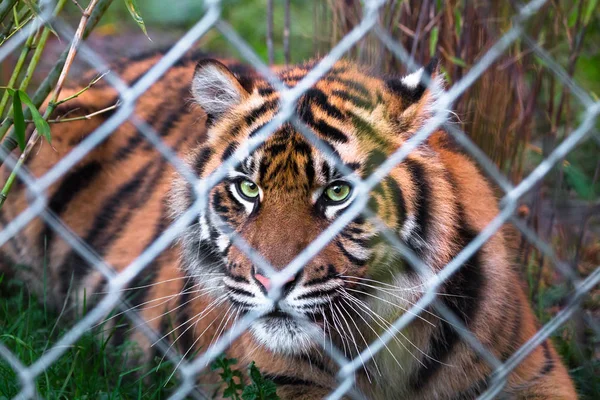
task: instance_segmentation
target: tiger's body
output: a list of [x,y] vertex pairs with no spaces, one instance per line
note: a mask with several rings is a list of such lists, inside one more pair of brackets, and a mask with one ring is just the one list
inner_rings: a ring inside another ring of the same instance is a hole
[[[321,399],[337,387],[338,367],[315,342],[316,331],[325,346],[336,346],[353,359],[422,297],[425,280],[395,253],[369,220],[357,216],[286,285],[277,303],[266,296],[272,282],[268,272],[257,268],[229,239],[224,222],[278,270],[286,266],[358,197],[349,177],[287,122],[253,152],[242,152],[243,143],[277,114],[279,94],[247,68],[231,62],[225,65],[189,55],[174,66],[138,100],[135,111],[201,177],[207,177],[232,155],[241,162],[227,171],[225,179],[210,190],[209,205],[174,245],[163,252],[129,285],[128,301],[161,336],[182,323],[172,334],[183,352],[205,349],[248,310],[267,313],[235,341],[226,353],[244,363],[255,361],[261,372],[278,384],[278,395],[285,399]],[[122,271],[194,202],[194,193],[169,162],[127,121],[47,190],[47,218],[57,217],[115,270]],[[471,160],[455,149],[443,131],[438,130],[373,188],[369,207],[387,227],[426,263],[431,277],[452,260],[498,213],[496,197]],[[443,83],[435,74],[428,89],[420,82],[422,71],[402,79],[377,77],[348,62],[339,62],[298,101],[297,114],[355,176],[365,178],[417,131],[434,111]],[[369,399],[471,399],[486,390],[491,367],[464,343],[450,323],[428,308],[356,372],[356,385]],[[439,298],[499,360],[506,360],[539,328],[509,257],[503,233],[499,231],[439,288]],[[51,301],[57,306],[86,295],[88,304],[100,299],[107,281],[41,218],[35,218],[2,247],[2,270],[16,263],[31,265],[34,269],[13,271],[36,291],[41,291],[41,267],[46,264]],[[544,342],[513,371],[502,393],[505,398],[577,398],[571,381],[549,340]],[[52,125],[53,147],[42,145],[26,163],[37,178],[49,171],[78,143],[111,116],[108,112],[94,118]],[[107,84],[100,83],[58,110],[57,114],[84,115],[113,105],[119,97]],[[4,227],[21,213],[27,205],[25,185],[16,185],[1,212]],[[117,70],[128,83],[136,81],[161,55],[150,55],[127,61]],[[294,86],[314,64],[276,69],[278,76],[289,86]],[[117,327],[114,342],[130,339],[151,354],[150,341],[141,333]],[[189,106],[190,90],[199,107]],[[298,323],[288,315],[305,318]]]

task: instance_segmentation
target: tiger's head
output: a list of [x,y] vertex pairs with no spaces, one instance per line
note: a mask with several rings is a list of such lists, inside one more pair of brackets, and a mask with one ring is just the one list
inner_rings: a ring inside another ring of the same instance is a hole
[[[189,158],[190,165],[201,178],[211,177],[232,156],[236,163],[224,171],[221,180],[208,190],[207,206],[182,237],[183,263],[188,273],[244,311],[257,311],[265,314],[251,328],[257,341],[275,352],[296,353],[312,347],[316,333],[324,334],[323,320],[336,308],[341,311],[350,294],[367,293],[370,279],[385,280],[396,285],[413,285],[403,264],[369,219],[359,214],[310,260],[299,273],[285,283],[276,302],[267,296],[271,286],[271,274],[254,263],[238,243],[232,245],[232,232],[276,270],[284,268],[350,206],[361,199],[355,186],[356,178],[365,179],[420,128],[433,113],[444,83],[433,64],[405,77],[377,77],[349,62],[339,62],[298,99],[295,114],[320,141],[320,145],[307,139],[292,122],[278,123],[276,116],[280,110],[280,94],[261,78],[235,73],[218,61],[206,60],[197,64],[191,88],[194,100],[207,114],[208,139]],[[435,168],[435,163],[422,161],[431,155],[425,143],[371,189],[368,206],[385,224],[420,255],[432,261],[444,250],[434,251],[436,230],[439,235],[452,220],[430,226],[425,209],[424,168]],[[173,201],[176,216],[182,214],[193,202],[193,190],[180,180],[175,186]],[[276,71],[279,78],[289,87],[295,86],[315,65],[310,63]],[[248,146],[268,123],[277,124],[272,134],[253,150]],[[329,152],[318,150],[323,144]]]

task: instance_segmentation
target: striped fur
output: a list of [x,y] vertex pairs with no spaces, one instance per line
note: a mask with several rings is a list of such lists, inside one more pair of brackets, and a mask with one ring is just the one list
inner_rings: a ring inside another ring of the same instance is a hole
[[[444,82],[433,66],[408,77],[380,77],[342,60],[298,100],[296,113],[330,151],[325,155],[303,137],[291,123],[284,123],[253,152],[246,151],[247,142],[279,112],[279,94],[254,72],[234,62],[200,61],[197,54],[188,54],[139,99],[135,110],[202,179],[210,176],[231,156],[239,157],[237,166],[226,171],[226,177],[207,192],[208,205],[174,245],[162,253],[135,279],[124,297],[155,330],[177,339],[175,345],[188,355],[205,348],[250,310],[269,313],[229,346],[228,355],[246,363],[254,359],[262,372],[277,383],[282,399],[320,399],[336,387],[337,365],[325,355],[320,345],[339,347],[348,358],[354,358],[421,298],[426,280],[408,265],[368,218],[356,217],[283,288],[282,297],[275,303],[266,296],[271,278],[229,240],[233,230],[277,269],[283,268],[359,198],[353,188],[345,201],[336,202],[326,197],[331,184],[351,184],[354,178],[366,178],[421,127],[437,108]],[[48,209],[119,272],[147,248],[196,199],[193,189],[129,122],[124,124],[48,190]],[[378,218],[426,263],[431,277],[453,259],[498,213],[496,197],[474,163],[454,147],[445,133],[439,130],[415,150],[372,190],[368,205]],[[472,399],[487,389],[490,368],[462,340],[450,323],[428,308],[356,372],[357,385],[369,399]],[[438,298],[501,360],[509,358],[539,328],[513,268],[503,234],[499,231],[442,285]],[[106,280],[38,217],[2,247],[2,271],[17,262],[34,266],[33,270],[15,272],[36,291],[42,290],[37,268],[47,265],[54,306],[87,294],[92,305],[105,289]],[[576,398],[574,388],[550,341],[542,343],[511,375],[503,391],[504,398]],[[53,125],[53,148],[44,144],[26,163],[38,178],[111,115],[103,114],[92,119]],[[117,100],[116,92],[102,82],[57,112],[72,117],[107,107]],[[127,82],[135,82],[161,55],[153,54],[126,61],[117,68]],[[27,192],[18,184],[2,210],[2,224],[8,224],[27,206]],[[314,66],[314,62],[288,68],[274,68],[274,72],[291,88]],[[117,343],[129,337],[151,354],[148,340],[141,334],[119,325],[114,336]],[[248,197],[240,187],[244,179],[256,185],[257,197]],[[420,78],[432,74],[431,86],[426,87]]]

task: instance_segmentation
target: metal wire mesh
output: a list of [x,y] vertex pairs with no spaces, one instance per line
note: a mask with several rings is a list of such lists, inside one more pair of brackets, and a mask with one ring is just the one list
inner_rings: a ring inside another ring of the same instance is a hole
[[[369,192],[437,128],[442,127],[474,158],[485,172],[504,192],[500,213],[450,262],[436,275],[428,279],[427,289],[417,303],[356,358],[348,360],[336,349],[323,348],[339,366],[339,386],[328,395],[331,400],[347,395],[362,397],[353,389],[356,370],[431,305],[447,320],[462,328],[457,331],[476,353],[489,363],[494,372],[488,389],[479,398],[491,399],[502,390],[511,371],[575,312],[584,297],[600,280],[600,267],[582,280],[554,254],[551,247],[513,215],[520,199],[591,132],[600,110],[600,102],[594,100],[568,76],[562,68],[524,32],[523,25],[547,0],[533,0],[520,8],[513,20],[513,25],[462,78],[441,95],[439,110],[407,142],[365,179],[353,182],[358,195],[356,201],[281,271],[277,272],[255,251],[239,237],[232,234],[232,242],[257,265],[273,273],[273,286],[268,295],[276,299],[284,283],[293,276],[349,223],[360,214],[373,221],[389,241],[416,270],[425,274],[427,267],[397,236],[383,225],[367,207]],[[104,77],[119,93],[122,104],[113,115],[42,176],[36,179],[24,169],[18,174],[33,195],[34,202],[0,232],[0,245],[4,244],[36,217],[40,217],[86,261],[104,275],[108,281],[107,293],[97,305],[77,322],[55,345],[29,366],[24,365],[10,350],[0,343],[0,356],[15,370],[22,385],[18,399],[37,397],[34,380],[54,362],[87,331],[102,320],[111,309],[119,308],[148,335],[155,335],[136,313],[122,304],[121,291],[151,263],[206,206],[208,191],[225,177],[226,171],[238,162],[235,153],[208,178],[200,180],[159,137],[152,127],[134,114],[135,102],[210,29],[215,28],[281,95],[280,110],[275,118],[261,129],[250,141],[248,151],[258,147],[283,123],[289,121],[320,151],[335,157],[295,115],[295,104],[347,51],[369,32],[374,33],[395,56],[411,70],[419,67],[408,52],[378,24],[378,14],[385,1],[379,0],[365,1],[362,20],[294,87],[288,88],[268,68],[230,25],[220,19],[222,5],[219,0],[207,0],[205,14],[162,58],[130,87],[113,72]],[[126,268],[118,274],[47,209],[45,191],[125,122],[131,122],[177,171],[195,187],[198,201],[160,235],[157,240]],[[522,38],[538,56],[546,61],[548,66],[585,108],[580,125],[521,182],[514,186],[464,133],[454,125],[445,123],[452,104],[518,38]],[[574,286],[575,290],[567,306],[504,363],[499,360],[463,326],[459,319],[436,298],[439,288],[448,279],[507,221],[514,222],[519,230],[543,253],[553,260],[556,267]],[[241,319],[229,333],[223,336],[193,360],[187,360],[165,348],[160,349],[179,364],[180,385],[170,398],[180,399],[190,395],[199,396],[194,390],[197,374],[228,347],[230,341],[242,334],[260,314],[250,313]],[[79,51],[80,58],[99,71],[107,70],[107,64],[91,49],[83,43]],[[15,35],[0,51],[0,61],[26,39],[26,33]],[[65,21],[58,19],[51,22],[63,39],[73,38],[73,31]],[[43,13],[32,20],[31,25],[38,26],[51,16]],[[272,10],[269,14],[269,27],[272,32]],[[6,165],[14,165],[14,160],[8,157]],[[272,38],[268,47],[272,61]],[[285,15],[289,21],[289,6]],[[290,50],[286,49],[286,62]]]

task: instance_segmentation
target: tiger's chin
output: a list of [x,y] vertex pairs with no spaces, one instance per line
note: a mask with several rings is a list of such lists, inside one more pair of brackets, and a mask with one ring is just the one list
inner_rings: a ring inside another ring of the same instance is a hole
[[256,341],[263,346],[275,353],[287,355],[292,355],[305,353],[317,345],[315,340],[320,330],[322,338],[322,331],[312,322],[305,320],[294,319],[288,315],[282,314],[274,315],[270,314],[257,320],[251,327],[251,331]]

